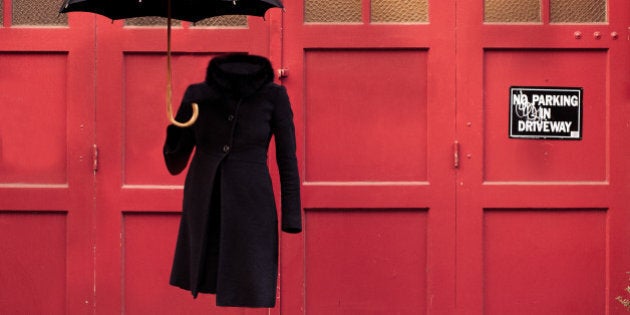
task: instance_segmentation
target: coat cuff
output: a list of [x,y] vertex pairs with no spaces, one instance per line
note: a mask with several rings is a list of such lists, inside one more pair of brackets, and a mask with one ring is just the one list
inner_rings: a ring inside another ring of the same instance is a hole
[[298,219],[283,219],[282,222],[282,231],[287,233],[291,233],[294,234],[302,232],[302,225],[301,218],[296,218]]
[[302,228],[300,227],[283,227],[282,230],[283,232],[293,234],[297,234],[302,232]]
[[297,215],[284,216],[282,219],[282,232],[291,233],[298,233],[302,232],[302,214],[300,213]]

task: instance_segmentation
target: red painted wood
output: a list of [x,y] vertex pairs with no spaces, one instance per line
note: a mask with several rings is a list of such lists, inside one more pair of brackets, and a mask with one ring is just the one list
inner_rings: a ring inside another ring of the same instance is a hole
[[[65,136],[67,127],[65,94],[67,63],[67,56],[63,53],[23,53],[5,53],[0,60],[0,67],[4,69],[2,82],[8,92],[2,96],[3,108],[3,117],[12,118],[3,123],[1,148],[2,162],[0,169],[4,182],[49,184],[64,185],[67,181],[67,140]],[[46,106],[43,108],[41,98],[46,95]],[[31,129],[35,132],[25,132]],[[35,89],[39,93],[32,93]]]
[[[616,299],[628,282],[624,274],[630,262],[622,243],[627,243],[629,230],[618,223],[629,219],[622,192],[628,190],[628,148],[622,144],[629,131],[627,127],[628,71],[629,41],[610,35],[628,28],[630,9],[627,3],[609,1],[608,24],[549,24],[545,13],[541,24],[483,24],[482,1],[458,2],[457,79],[458,110],[457,128],[463,159],[457,179],[457,310],[463,314],[560,314],[620,314],[624,307]],[[508,90],[510,85],[555,86],[576,86],[584,88],[584,139],[577,141],[525,140],[508,139]],[[600,39],[595,39],[594,32],[604,34]],[[576,31],[584,35],[579,39],[574,36]],[[548,2],[543,2],[543,10],[548,9]]]
[[[306,182],[383,181],[397,181],[418,182],[427,180],[426,162],[427,158],[427,112],[425,99],[427,94],[427,52],[422,50],[407,50],[349,51],[325,50],[321,51],[309,51],[305,53],[306,82],[305,95],[306,108],[305,135],[306,166],[303,176]],[[414,139],[415,145],[409,145],[408,139]],[[365,91],[379,91],[379,93],[365,93]],[[411,67],[416,71],[405,71]]]
[[512,209],[508,210],[488,210],[484,212],[483,240],[484,263],[484,304],[485,312],[491,314],[530,314],[534,313],[557,314],[589,314],[602,313],[606,304],[606,211],[602,209],[559,210],[547,209]]
[[[166,29],[129,27],[91,14],[69,14],[69,27],[12,27],[12,3],[5,0],[0,45],[0,168],[0,245],[0,276],[6,288],[0,292],[0,308],[3,313],[64,314],[317,314],[322,313],[345,314],[622,314],[627,312],[630,261],[627,196],[630,186],[629,146],[630,69],[630,2],[608,0],[608,23],[593,24],[549,24],[549,1],[542,1],[542,24],[483,24],[483,1],[431,1],[428,24],[369,24],[370,0],[362,0],[362,22],[355,24],[303,24],[303,1],[285,1],[286,12],[271,11],[266,21],[251,17],[249,28],[196,29],[186,22],[173,30],[174,106],[188,83],[201,81],[208,59],[219,52],[241,51],[269,56],[276,68],[289,69],[282,83],[287,87],[294,108],[305,213],[305,231],[297,235],[281,234],[279,305],[273,309],[217,309],[210,295],[194,300],[186,292],[167,285],[181,200],[183,176],[169,177],[162,164],[160,151],[166,123],[164,107]],[[507,93],[510,85],[579,86],[584,88],[584,133],[581,141],[517,140],[507,138]],[[99,147],[99,172],[93,174],[93,143]],[[454,164],[454,149],[459,148],[458,169]]]
[[[454,139],[455,92],[454,69],[454,1],[431,2],[431,24],[368,24],[369,1],[363,1],[363,24],[304,24],[302,1],[287,3],[284,25],[284,68],[289,69],[289,76],[282,81],[289,91],[295,110],[303,183],[303,205],[305,209],[306,228],[303,235],[283,240],[282,309],[285,314],[321,313],[344,314],[383,314],[388,312],[401,314],[452,313],[454,309],[455,194],[452,143]],[[404,279],[391,276],[386,262],[389,257],[393,265],[400,267]],[[415,259],[425,260],[425,265],[411,263]],[[409,291],[399,292],[398,287],[410,287]],[[370,257],[371,252],[383,254]],[[423,209],[422,215],[413,211]]]
[[93,58],[94,36],[94,21],[86,16],[70,17],[70,28],[22,27],[11,25],[11,2],[4,1],[4,27],[0,28],[0,66],[2,70],[0,77],[0,114],[3,118],[0,128],[0,213],[3,259],[0,259],[0,277],[4,286],[0,294],[0,307],[3,313],[60,314],[90,314],[93,310],[93,209],[93,176],[90,157],[93,140],[94,116],[94,62]]
[[423,209],[312,209],[307,212],[306,221],[307,232],[305,245],[306,311],[318,314],[424,314],[427,307],[427,273],[422,271],[427,270],[427,212]]
[[0,296],[0,306],[4,312],[15,313],[31,313],[66,314],[67,309],[66,300],[66,290],[68,286],[66,272],[67,239],[66,213],[59,212],[1,211],[0,216],[0,236],[3,240],[0,246],[2,253],[0,264],[3,270],[0,274],[0,278],[5,288]]
[[[484,180],[490,182],[520,181],[525,182],[547,182],[551,181],[576,182],[594,182],[606,180],[606,102],[606,52],[602,50],[572,51],[562,50],[545,50],[533,51],[527,50],[507,51],[500,48],[484,52],[484,87],[487,91],[484,101],[484,118],[486,129],[484,136]],[[506,103],[505,92],[512,86],[519,84],[525,86],[578,86],[584,88],[583,109],[583,138],[579,141],[533,141],[509,139],[505,136],[509,121],[505,116]],[[536,66],[536,63],[544,64],[544,67]],[[581,167],[576,171],[580,164],[589,167]]]

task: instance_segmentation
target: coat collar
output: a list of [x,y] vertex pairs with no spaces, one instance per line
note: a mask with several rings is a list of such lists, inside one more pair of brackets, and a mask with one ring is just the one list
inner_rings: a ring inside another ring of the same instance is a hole
[[245,97],[251,95],[263,86],[273,81],[274,75],[270,61],[264,57],[260,56],[243,54],[228,54],[215,57],[210,62],[208,67],[205,80],[207,84],[216,86],[220,89],[240,97]]

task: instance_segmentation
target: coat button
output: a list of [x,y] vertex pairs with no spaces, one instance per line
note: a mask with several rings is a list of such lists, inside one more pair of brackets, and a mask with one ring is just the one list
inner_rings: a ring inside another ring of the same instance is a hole
[[231,114],[229,116],[228,114],[227,120],[230,122],[234,120],[235,116]]
[[222,151],[225,153],[229,152],[230,148],[230,147],[229,145],[225,145],[222,147]]

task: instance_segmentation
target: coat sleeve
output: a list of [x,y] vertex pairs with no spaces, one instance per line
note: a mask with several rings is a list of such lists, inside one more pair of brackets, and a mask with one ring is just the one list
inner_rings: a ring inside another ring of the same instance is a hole
[[[176,175],[182,172],[186,167],[195,144],[194,134],[192,128],[194,127],[181,128],[171,124],[166,128],[166,138],[163,149],[164,160],[168,170],[172,175]],[[182,103],[179,108],[175,119],[178,121],[187,121],[192,115],[192,107],[190,103],[190,96],[193,92],[190,86],[185,92]]]
[[276,159],[280,175],[281,193],[282,231],[290,233],[298,233],[302,231],[300,188],[300,181],[296,153],[296,148],[295,129],[293,121],[293,113],[291,109],[290,102],[285,88],[280,86],[276,98],[276,102],[273,117],[273,130],[276,148]]

